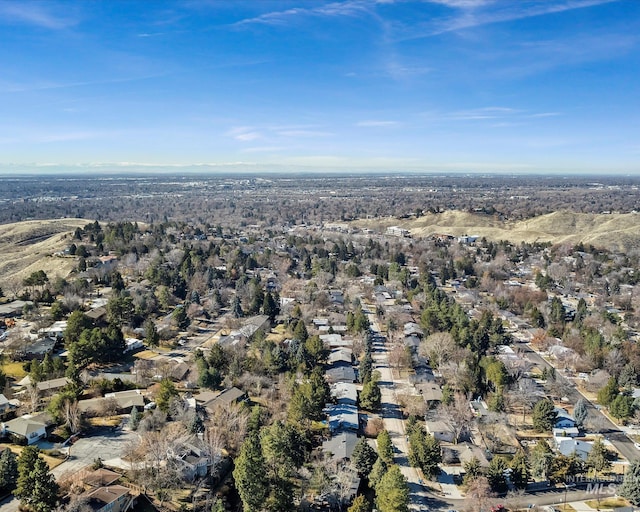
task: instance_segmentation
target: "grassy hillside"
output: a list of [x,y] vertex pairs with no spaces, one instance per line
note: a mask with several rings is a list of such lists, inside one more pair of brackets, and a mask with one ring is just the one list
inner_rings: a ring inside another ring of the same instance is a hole
[[57,276],[66,277],[76,264],[75,259],[71,258],[62,258],[51,256],[54,252],[64,250],[71,242],[72,234],[76,227],[82,227],[91,221],[83,219],[56,219],[54,220],[36,220],[0,225],[0,286],[4,286],[9,280],[21,280],[36,270],[44,270],[50,278]]
[[526,220],[514,222],[506,222],[492,216],[456,211],[450,211],[439,214],[429,214],[417,219],[402,220],[394,219],[377,219],[355,221],[359,227],[382,228],[395,225],[408,229],[415,237],[424,237],[437,233],[445,233],[455,235],[480,235],[492,240],[509,240],[515,242],[548,241],[554,243],[566,243],[575,244],[581,242],[599,247],[620,250],[628,250],[640,247],[640,214],[588,214],[560,211]]

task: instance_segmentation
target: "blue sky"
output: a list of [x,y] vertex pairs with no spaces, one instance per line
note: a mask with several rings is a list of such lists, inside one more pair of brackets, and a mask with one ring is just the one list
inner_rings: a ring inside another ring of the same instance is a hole
[[225,167],[247,165],[256,169],[349,169],[487,172],[640,172],[640,0],[383,0],[303,1],[255,0],[106,1],[0,0],[0,166],[15,169],[86,166],[125,168],[131,165],[153,168],[202,164]]

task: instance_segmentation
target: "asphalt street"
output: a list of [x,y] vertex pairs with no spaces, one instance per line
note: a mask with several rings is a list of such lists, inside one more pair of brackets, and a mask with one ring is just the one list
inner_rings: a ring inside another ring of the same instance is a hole
[[[623,456],[630,461],[634,460],[640,457],[640,451],[636,449],[633,442],[610,420],[578,391],[575,384],[556,371],[556,379],[562,386],[565,389],[564,394],[573,405],[581,398],[586,400],[588,413],[587,422],[595,423],[601,425],[603,434],[619,452]],[[529,361],[543,368],[551,369],[554,367],[532,349],[526,343],[519,343],[520,347],[526,352]]]

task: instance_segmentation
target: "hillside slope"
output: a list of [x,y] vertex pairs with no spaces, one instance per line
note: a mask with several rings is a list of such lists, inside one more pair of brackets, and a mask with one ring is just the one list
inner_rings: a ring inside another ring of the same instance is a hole
[[503,221],[493,216],[456,211],[448,211],[440,214],[428,214],[420,218],[404,220],[392,219],[375,219],[361,220],[354,222],[357,226],[382,229],[394,225],[407,229],[416,237],[426,237],[436,233],[456,235],[477,235],[492,240],[509,240],[513,242],[543,242],[576,244],[580,242],[614,250],[626,251],[640,247],[640,214],[633,213],[625,214],[589,214],[561,211],[521,221]]
[[70,244],[73,231],[78,227],[82,227],[91,221],[83,219],[56,219],[52,220],[36,220],[0,225],[0,286],[4,287],[9,281],[20,281],[35,271],[44,270],[51,279],[57,276],[66,277],[76,264],[75,258],[64,258],[51,256],[57,251],[62,251]]

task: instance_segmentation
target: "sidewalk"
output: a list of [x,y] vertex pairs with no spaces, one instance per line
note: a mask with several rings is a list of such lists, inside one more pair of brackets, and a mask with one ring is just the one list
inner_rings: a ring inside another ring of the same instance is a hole
[[585,501],[576,501],[574,502],[568,502],[567,504],[572,506],[577,512],[595,512],[596,510],[587,505]]

